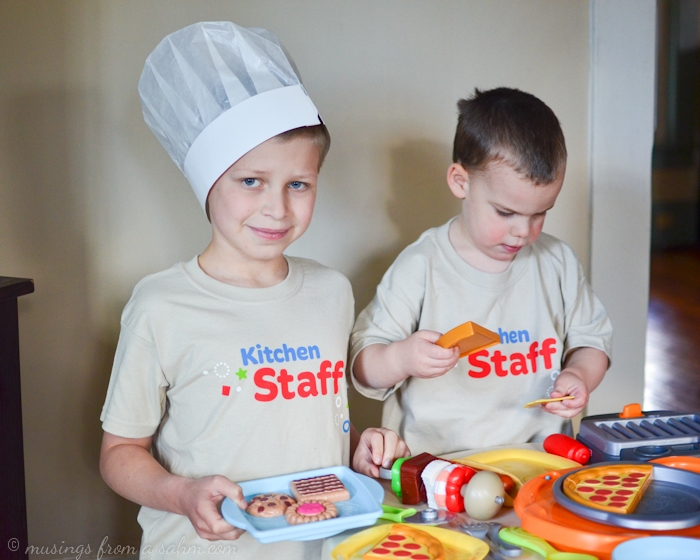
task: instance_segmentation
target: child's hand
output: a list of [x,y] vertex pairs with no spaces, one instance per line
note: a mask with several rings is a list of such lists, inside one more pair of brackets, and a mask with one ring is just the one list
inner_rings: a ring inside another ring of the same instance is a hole
[[241,509],[245,509],[247,505],[240,486],[223,476],[216,475],[195,479],[183,479],[183,489],[180,501],[180,507],[184,514],[188,517],[199,537],[209,540],[236,540],[246,531],[234,527],[224,520],[219,511],[219,504],[226,496],[235,502]]
[[368,428],[361,435],[352,460],[352,467],[355,471],[375,478],[379,477],[379,467],[391,468],[395,459],[409,456],[410,452],[406,444],[394,431],[384,428]]
[[554,382],[554,389],[551,393],[552,398],[567,396],[574,396],[574,399],[569,399],[557,402],[553,402],[542,405],[543,409],[546,411],[564,418],[572,418],[581,412],[588,402],[589,396],[589,391],[585,382],[571,371],[564,369]]
[[432,378],[442,376],[453,368],[459,359],[460,353],[458,347],[446,349],[434,344],[442,335],[435,331],[421,330],[414,333],[404,340],[395,343],[397,355],[402,371],[405,375],[421,378]]

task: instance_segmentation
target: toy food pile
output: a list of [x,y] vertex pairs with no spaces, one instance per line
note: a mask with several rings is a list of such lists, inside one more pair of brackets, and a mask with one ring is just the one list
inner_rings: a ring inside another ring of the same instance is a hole
[[325,475],[292,481],[290,485],[294,499],[286,494],[276,493],[261,494],[253,497],[250,501],[246,511],[252,516],[270,518],[284,515],[287,522],[291,525],[296,525],[334,518],[338,516],[338,509],[333,503],[350,499],[350,493],[344,485],[336,475]]
[[578,503],[600,510],[627,514],[633,512],[650,483],[653,465],[622,465],[610,465],[581,470],[574,475],[566,478],[562,489],[565,495]]
[[394,524],[386,537],[362,556],[362,560],[379,560],[397,558],[401,558],[409,560],[445,560],[445,549],[440,541],[424,531],[406,525]]
[[471,518],[483,520],[489,519],[497,514],[505,500],[506,486],[512,485],[512,480],[504,480],[497,474],[487,471],[482,471],[457,463],[438,459],[427,452],[413,457],[395,462],[392,472],[392,483],[398,469],[400,484],[392,484],[392,488],[397,492],[403,504],[414,505],[426,500],[431,508],[442,509],[457,513],[465,510]]

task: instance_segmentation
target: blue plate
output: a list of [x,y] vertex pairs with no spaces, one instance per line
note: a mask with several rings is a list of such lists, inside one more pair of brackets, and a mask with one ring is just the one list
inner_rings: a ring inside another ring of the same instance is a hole
[[221,509],[223,518],[230,524],[247,531],[263,544],[285,540],[301,541],[327,538],[349,529],[373,525],[383,512],[381,505],[384,499],[384,489],[376,480],[355,472],[344,466],[333,467],[306,471],[291,474],[239,483],[247,502],[255,495],[266,493],[282,493],[291,494],[290,483],[295,480],[323,475],[334,474],[343,482],[350,494],[350,500],[335,502],[338,512],[338,518],[298,525],[289,525],[283,516],[272,518],[262,518],[249,515],[228,498],[223,501]]
[[666,536],[652,536],[629,540],[615,547],[612,553],[612,560],[695,560],[700,558],[700,539]]

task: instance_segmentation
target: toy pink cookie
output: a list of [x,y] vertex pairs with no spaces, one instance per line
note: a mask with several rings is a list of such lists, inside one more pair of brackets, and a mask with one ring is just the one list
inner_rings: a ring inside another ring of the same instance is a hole
[[253,516],[267,518],[282,516],[292,504],[295,504],[295,500],[286,494],[278,493],[269,493],[255,496],[249,501],[246,511]]
[[332,502],[344,501],[350,499],[350,494],[344,485],[336,475],[331,474],[329,475],[314,477],[292,481],[290,485],[292,493],[297,500],[326,500]]
[[295,503],[288,507],[285,514],[286,520],[290,525],[295,525],[324,520],[334,518],[338,516],[338,512],[336,506],[328,500],[318,499],[313,500],[306,500]]

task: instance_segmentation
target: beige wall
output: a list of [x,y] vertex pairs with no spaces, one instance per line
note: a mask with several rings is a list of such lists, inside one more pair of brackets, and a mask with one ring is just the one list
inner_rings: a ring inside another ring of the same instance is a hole
[[[589,3],[584,1],[470,1],[408,2],[357,0],[353,2],[222,1],[4,0],[0,5],[0,273],[4,276],[34,277],[37,293],[22,298],[20,306],[25,450],[30,541],[34,545],[99,543],[105,535],[113,545],[137,542],[136,508],[115,496],[99,479],[97,460],[101,432],[98,419],[108,380],[121,311],[135,283],[143,276],[195,255],[208,242],[208,224],[186,182],[143,122],[135,87],[146,56],[165,34],[198,20],[225,19],[275,30],[295,58],[307,88],[332,132],[333,145],[322,174],[316,214],[310,231],[289,252],[316,259],[347,274],[355,289],[358,311],[368,302],[387,265],[424,229],[441,224],[457,211],[443,178],[450,159],[457,100],[477,87],[516,86],[542,97],[560,117],[567,139],[570,157],[564,190],[544,229],[570,242],[584,263],[589,261],[588,115]],[[377,404],[353,398],[353,418],[360,427],[379,421]]]

